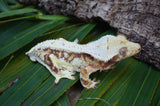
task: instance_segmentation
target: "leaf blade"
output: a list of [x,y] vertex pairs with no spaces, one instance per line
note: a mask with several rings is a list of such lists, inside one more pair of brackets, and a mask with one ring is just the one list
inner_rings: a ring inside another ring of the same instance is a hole
[[31,8],[22,8],[24,9],[20,9],[12,10],[0,13],[0,18],[3,18],[16,15],[21,15],[22,14],[29,13],[38,12],[38,10]]
[[[149,105],[151,101],[152,97],[153,96],[155,91],[158,86],[160,79],[160,73],[158,71],[154,70],[150,67],[146,76],[143,82],[143,84],[142,84],[140,89],[134,101],[133,105]],[[148,88],[150,89],[145,89]],[[150,80],[151,79],[153,80]],[[151,92],[148,92],[149,91]]]
[[0,3],[0,11],[9,11],[8,5],[6,1],[7,0],[1,0]]
[[0,49],[0,55],[1,55],[0,59],[4,58],[5,57],[11,53],[15,51],[20,48],[26,44],[30,42],[35,38],[41,35],[45,32],[54,27],[55,27],[65,21],[66,20],[57,20],[59,21],[54,22],[56,21],[49,21],[41,22],[23,31],[23,29],[21,32],[14,35],[9,39],[8,39],[4,42],[3,43],[4,47],[3,45]]
[[52,104],[50,105],[53,106],[70,106],[70,103],[68,98],[66,94],[64,93],[59,99]]

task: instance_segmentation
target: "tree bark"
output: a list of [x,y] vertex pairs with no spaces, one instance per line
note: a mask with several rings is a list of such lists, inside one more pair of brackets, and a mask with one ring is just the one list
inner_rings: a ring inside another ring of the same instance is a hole
[[159,69],[160,69],[160,0],[19,0],[19,2],[26,4],[32,4],[37,5],[44,8],[45,10],[51,14],[55,14],[70,15],[86,20],[92,20],[95,18],[99,17],[103,20],[107,22],[113,27],[118,29],[118,33],[123,34],[130,40],[134,42],[140,43],[142,47],[142,48],[141,52],[135,57],[137,58],[148,63],[152,64]]

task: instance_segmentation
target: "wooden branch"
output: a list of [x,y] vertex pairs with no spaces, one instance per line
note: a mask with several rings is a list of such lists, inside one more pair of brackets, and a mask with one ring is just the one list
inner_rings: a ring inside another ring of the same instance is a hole
[[129,40],[140,43],[142,47],[141,53],[140,53],[135,57],[146,62],[152,64],[159,69],[160,69],[160,0],[18,0],[22,3],[27,4],[34,4],[44,8],[45,10],[51,14],[55,14],[72,15],[85,20],[91,20],[97,17],[99,17],[110,24],[113,27],[118,29],[118,33],[126,35]]

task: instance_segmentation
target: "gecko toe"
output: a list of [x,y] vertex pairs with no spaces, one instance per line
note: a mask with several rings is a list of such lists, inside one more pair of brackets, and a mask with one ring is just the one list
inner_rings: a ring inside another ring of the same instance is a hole
[[96,79],[96,78],[94,78],[93,80],[95,83]]
[[100,80],[96,81],[96,84],[99,84],[100,82]]

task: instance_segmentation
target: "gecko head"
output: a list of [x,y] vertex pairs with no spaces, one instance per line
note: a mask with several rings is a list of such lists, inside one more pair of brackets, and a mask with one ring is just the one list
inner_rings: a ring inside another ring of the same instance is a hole
[[114,39],[112,39],[108,40],[108,45],[111,49],[108,50],[108,52],[112,54],[113,53],[116,60],[113,61],[119,61],[128,57],[130,57],[140,52],[141,48],[141,46],[137,43],[132,42],[127,40],[125,36],[121,35],[116,36],[118,37],[114,37]]

